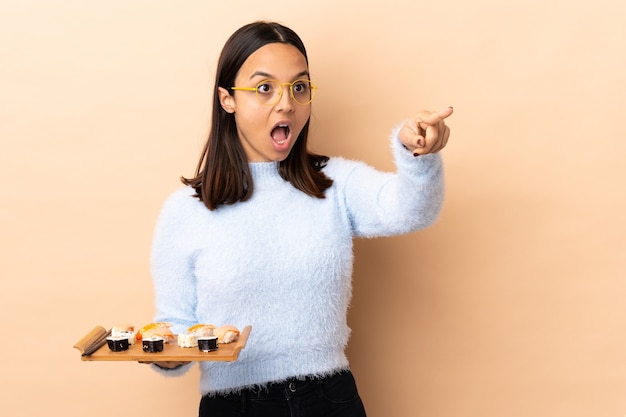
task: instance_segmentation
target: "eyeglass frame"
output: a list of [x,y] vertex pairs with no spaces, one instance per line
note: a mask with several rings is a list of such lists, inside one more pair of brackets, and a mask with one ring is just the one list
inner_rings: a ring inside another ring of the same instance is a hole
[[[290,82],[286,82],[282,83],[278,80],[274,79],[266,79],[261,81],[254,87],[238,87],[234,86],[229,88],[230,90],[237,91],[254,91],[258,101],[263,105],[270,106],[277,104],[281,100],[283,93],[283,86],[289,85],[289,89],[290,95],[294,102],[301,105],[309,105],[313,100],[316,91],[318,87],[313,84],[311,80],[302,78]],[[276,82],[280,87],[278,98],[275,102],[269,103],[263,102],[259,94],[259,86],[270,81],[272,82]],[[306,103],[302,103],[297,100],[294,95],[293,86],[297,83],[303,81],[309,83],[311,94],[310,100]]]

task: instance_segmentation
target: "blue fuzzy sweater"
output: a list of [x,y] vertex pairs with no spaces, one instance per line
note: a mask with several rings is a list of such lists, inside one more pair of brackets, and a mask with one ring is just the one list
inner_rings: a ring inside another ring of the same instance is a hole
[[[443,174],[439,154],[415,157],[399,143],[396,130],[391,137],[392,149],[397,168],[397,173],[380,172],[363,163],[339,158],[331,158],[323,172],[335,181],[323,200],[308,196],[280,178],[276,162],[250,164],[255,190],[250,201],[221,206],[215,211],[208,210],[189,187],[174,192],[166,201],[156,227],[151,257],[156,307],[155,321],[172,322],[174,333],[180,333],[195,323],[232,324],[240,328],[251,324],[252,330],[246,346],[236,362],[201,362],[200,390],[204,394],[227,393],[246,387],[307,375],[324,375],[349,367],[345,352],[350,333],[347,323],[347,312],[352,292],[353,238],[397,235],[427,227],[436,220],[443,202]],[[169,376],[182,375],[189,366],[174,371],[158,371]]]

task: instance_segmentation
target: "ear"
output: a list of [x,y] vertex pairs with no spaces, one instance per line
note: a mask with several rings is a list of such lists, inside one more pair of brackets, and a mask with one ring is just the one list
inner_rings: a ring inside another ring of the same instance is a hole
[[222,87],[218,87],[218,94],[221,106],[226,112],[231,113],[235,113],[235,103],[234,99],[230,94],[227,89]]

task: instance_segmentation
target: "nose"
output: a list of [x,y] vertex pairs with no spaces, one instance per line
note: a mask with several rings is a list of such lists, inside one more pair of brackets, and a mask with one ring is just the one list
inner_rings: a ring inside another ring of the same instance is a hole
[[275,107],[277,111],[291,112],[294,108],[294,102],[291,96],[290,87],[285,85],[281,86],[281,95],[278,102],[277,102]]

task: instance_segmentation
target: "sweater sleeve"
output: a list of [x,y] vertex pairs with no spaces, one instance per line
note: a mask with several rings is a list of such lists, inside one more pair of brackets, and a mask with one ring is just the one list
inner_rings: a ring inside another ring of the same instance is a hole
[[339,194],[343,196],[346,211],[352,226],[353,234],[358,237],[373,237],[397,235],[407,233],[428,227],[436,221],[442,208],[444,193],[443,166],[440,154],[430,154],[414,157],[412,153],[404,148],[398,138],[399,126],[393,130],[390,138],[392,152],[397,169],[395,173],[381,172],[363,163],[355,163],[340,183]]
[[194,262],[194,234],[190,219],[193,219],[193,209],[198,200],[193,200],[188,190],[182,190],[173,194],[165,203],[158,219],[153,239],[151,254],[151,267],[154,289],[156,314],[155,321],[164,321],[172,324],[172,332],[177,333],[182,332],[195,323],[196,295],[195,277],[193,268]]

